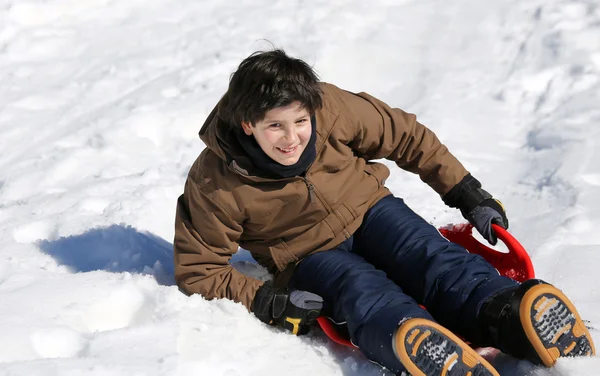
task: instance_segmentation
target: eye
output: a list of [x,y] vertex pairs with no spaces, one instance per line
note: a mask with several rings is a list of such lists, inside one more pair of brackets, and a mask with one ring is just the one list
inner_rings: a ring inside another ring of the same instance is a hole
[[281,127],[281,124],[279,123],[272,123],[274,124],[270,124],[269,127],[272,128],[277,128]]
[[304,118],[299,120],[295,123],[299,124],[307,122],[309,120],[306,118]]

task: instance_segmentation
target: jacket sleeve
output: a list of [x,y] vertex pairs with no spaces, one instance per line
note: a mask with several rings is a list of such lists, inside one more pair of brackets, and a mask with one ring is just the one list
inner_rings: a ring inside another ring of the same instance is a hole
[[419,175],[421,179],[442,196],[452,189],[468,172],[458,160],[453,156],[432,131],[417,121],[416,116],[396,108],[392,108],[383,102],[365,93],[356,94],[340,90],[340,95],[344,113],[348,117],[347,121],[352,127],[349,146],[358,154],[369,160],[385,158],[394,161],[400,168]]
[[207,299],[220,298],[226,298],[243,304],[250,310],[256,292],[263,282],[243,274],[238,271],[229,264],[230,257],[238,250],[238,240],[242,232],[242,226],[234,220],[227,212],[212,201],[198,186],[197,182],[188,176],[183,194],[177,200],[174,246],[175,280],[181,291],[189,295],[194,294],[200,294]]

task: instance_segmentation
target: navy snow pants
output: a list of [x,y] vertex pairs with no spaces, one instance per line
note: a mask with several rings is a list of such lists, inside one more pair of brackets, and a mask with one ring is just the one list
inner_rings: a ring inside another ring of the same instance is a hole
[[[517,284],[513,280],[499,275],[496,269],[478,255],[470,254],[462,247],[443,238],[437,230],[409,208],[402,199],[389,195],[380,200],[366,214],[361,226],[351,237],[334,249],[313,254],[307,257],[298,265],[291,282],[291,288],[313,292],[323,297],[327,314],[336,322],[346,322],[352,342],[370,359],[395,372],[405,370],[393,352],[392,338],[402,319],[419,317],[433,320],[467,339],[476,339],[478,310],[486,297]],[[424,305],[428,310],[422,309],[419,304]]]

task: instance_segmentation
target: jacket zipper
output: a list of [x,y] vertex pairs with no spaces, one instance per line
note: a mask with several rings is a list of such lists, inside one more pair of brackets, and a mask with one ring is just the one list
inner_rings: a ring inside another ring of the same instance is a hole
[[[334,212],[330,205],[326,201],[326,200],[321,197],[319,192],[313,184],[305,178],[302,178],[307,186],[308,187],[311,204],[316,202],[317,197],[325,208],[329,214],[334,213]],[[351,235],[344,226],[342,232],[347,239],[351,237]],[[337,212],[335,214],[343,223],[344,221]]]
[[310,200],[311,204],[315,204],[317,202],[317,198],[315,192],[315,188],[313,184],[311,183],[306,179],[304,179],[304,181],[307,186]]

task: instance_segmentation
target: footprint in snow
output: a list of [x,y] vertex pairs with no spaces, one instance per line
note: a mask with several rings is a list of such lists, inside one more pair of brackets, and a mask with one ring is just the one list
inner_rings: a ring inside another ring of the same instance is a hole
[[47,328],[36,331],[31,335],[30,340],[34,350],[42,358],[68,358],[77,357],[86,347],[88,343],[87,339],[80,333],[72,329],[64,327],[57,327],[55,328]]
[[144,291],[133,285],[126,285],[113,292],[108,296],[95,302],[83,315],[83,320],[89,330],[93,332],[120,329],[147,321],[152,315],[154,311],[154,305]]

